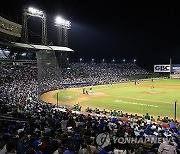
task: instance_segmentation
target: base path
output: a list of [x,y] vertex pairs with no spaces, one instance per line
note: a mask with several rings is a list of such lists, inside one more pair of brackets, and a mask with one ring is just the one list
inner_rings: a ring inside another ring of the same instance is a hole
[[[68,106],[73,107],[74,105],[79,103],[83,101],[89,100],[89,97],[86,95],[84,95],[80,93],[75,89],[70,89],[73,91],[77,91],[77,93],[79,96],[77,100],[71,100],[67,102],[62,102],[58,100],[58,105],[63,106]],[[40,96],[40,99],[45,102],[48,103],[50,103],[54,105],[57,105],[57,100],[58,99],[54,98],[55,93],[56,95],[57,93],[63,91],[61,90],[53,90],[55,91],[50,91],[45,93]],[[87,107],[88,106],[82,106],[82,110],[85,110]]]

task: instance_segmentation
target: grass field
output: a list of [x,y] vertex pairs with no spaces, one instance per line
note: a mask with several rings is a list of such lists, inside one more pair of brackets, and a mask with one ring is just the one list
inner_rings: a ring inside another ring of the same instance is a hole
[[[178,122],[180,119],[180,114],[179,110],[180,104],[180,79],[164,79],[160,80],[154,80],[153,83],[151,80],[147,81],[142,81],[137,85],[133,84],[135,82],[121,83],[110,85],[105,85],[93,86],[92,91],[94,93],[87,95],[82,93],[82,88],[73,88],[62,90],[58,92],[58,96],[59,104],[72,106],[72,105],[77,103],[82,106],[82,111],[88,106],[93,109],[95,108],[111,110],[112,109],[121,110],[125,113],[133,114],[137,113],[138,115],[142,115],[148,112],[151,116],[152,114],[155,118],[159,115],[162,117],[167,116],[174,119],[174,102],[177,101],[177,116]],[[53,94],[53,99],[56,100],[57,98],[57,93]],[[151,88],[152,84],[155,86],[153,92]],[[89,92],[89,87],[85,87]]]

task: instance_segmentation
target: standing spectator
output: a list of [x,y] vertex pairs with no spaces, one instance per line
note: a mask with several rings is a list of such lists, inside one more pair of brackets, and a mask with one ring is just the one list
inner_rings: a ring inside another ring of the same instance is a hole
[[67,129],[67,121],[64,117],[62,121],[61,119],[61,127],[63,131],[66,131]]
[[23,131],[19,133],[19,139],[17,143],[17,154],[25,154],[25,145],[24,141],[26,138],[26,136],[25,131],[24,133]]

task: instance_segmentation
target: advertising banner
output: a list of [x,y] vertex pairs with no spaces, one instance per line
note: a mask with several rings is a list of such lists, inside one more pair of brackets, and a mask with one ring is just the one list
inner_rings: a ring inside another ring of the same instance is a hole
[[22,26],[16,23],[10,21],[0,16],[0,33],[11,35],[17,37],[21,37],[21,34]]
[[180,64],[173,64],[171,68],[171,72],[180,73]]
[[158,65],[154,65],[154,72],[170,72],[170,65],[162,64]]

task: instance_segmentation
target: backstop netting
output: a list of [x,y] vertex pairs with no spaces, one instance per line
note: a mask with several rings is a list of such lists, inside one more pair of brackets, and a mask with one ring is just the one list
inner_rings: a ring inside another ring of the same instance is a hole
[[62,79],[61,75],[61,71],[57,57],[55,51],[43,50],[36,52],[37,63],[38,71],[38,91],[39,95],[40,95],[45,92],[52,90],[59,89],[61,88],[61,79]]

